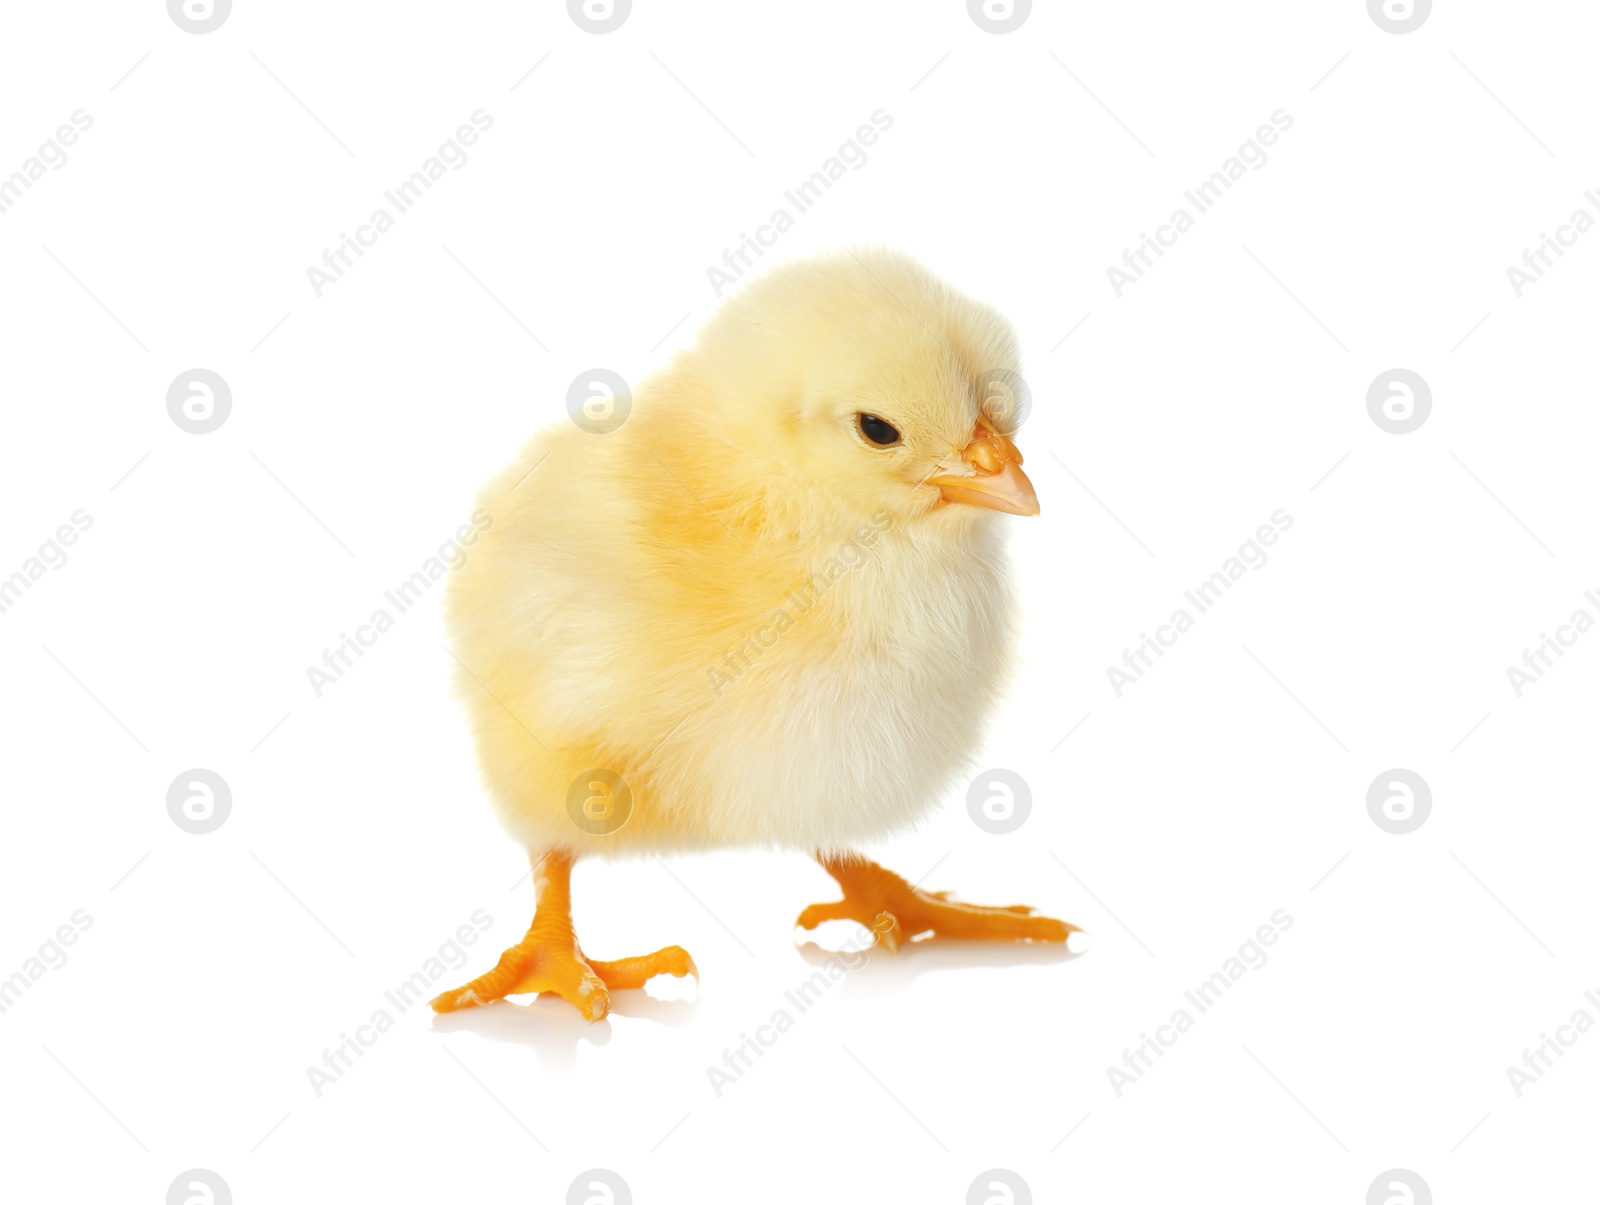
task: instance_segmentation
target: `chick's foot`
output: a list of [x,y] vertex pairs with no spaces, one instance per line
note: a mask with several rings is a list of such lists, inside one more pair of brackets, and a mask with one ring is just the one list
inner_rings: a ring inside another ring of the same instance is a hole
[[584,957],[571,936],[540,934],[538,920],[521,942],[505,951],[494,969],[467,984],[436,996],[431,1003],[434,1011],[442,1013],[489,1003],[510,994],[554,992],[575,1006],[589,1021],[600,1021],[610,1009],[606,983]]
[[845,897],[839,901],[811,905],[800,914],[796,923],[807,931],[828,920],[851,919],[872,930],[883,945],[896,952],[901,943],[928,932],[948,938],[1003,941],[1023,940],[1064,942],[1078,927],[1052,918],[1035,915],[1031,906],[1019,905],[994,907],[966,904],[950,900],[948,892],[927,892],[910,885],[906,880],[868,860],[854,856],[838,857],[818,855],[818,862],[838,881]]
[[523,939],[505,951],[494,969],[464,985],[441,994],[430,1002],[436,1012],[444,1013],[488,1003],[508,995],[553,992],[575,1006],[589,1022],[602,1020],[610,1009],[609,989],[639,988],[657,974],[699,975],[692,958],[679,946],[669,946],[648,955],[611,961],[587,960],[579,946],[573,930],[570,911],[571,856],[554,851],[535,864],[537,900],[535,919]]

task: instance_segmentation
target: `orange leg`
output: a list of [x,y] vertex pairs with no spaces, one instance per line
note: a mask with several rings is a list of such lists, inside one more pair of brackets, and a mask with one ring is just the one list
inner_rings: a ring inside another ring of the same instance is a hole
[[882,943],[892,951],[921,933],[930,932],[943,937],[983,940],[1023,940],[1064,942],[1077,926],[1033,913],[1033,909],[1022,905],[995,907],[965,904],[950,900],[946,892],[932,893],[915,888],[899,876],[866,859],[851,855],[837,856],[817,855],[817,860],[839,883],[845,897],[840,901],[811,905],[802,912],[796,924],[808,930],[827,920],[852,919],[877,933]]
[[590,1021],[601,1020],[609,1010],[609,989],[639,988],[657,974],[699,975],[692,958],[679,946],[669,946],[648,955],[608,962],[586,959],[578,944],[571,919],[570,892],[571,855],[557,849],[535,863],[536,911],[532,924],[520,942],[505,951],[493,969],[465,985],[438,995],[431,1003],[436,1012],[444,1013],[483,1004],[514,994],[554,992],[573,1005]]

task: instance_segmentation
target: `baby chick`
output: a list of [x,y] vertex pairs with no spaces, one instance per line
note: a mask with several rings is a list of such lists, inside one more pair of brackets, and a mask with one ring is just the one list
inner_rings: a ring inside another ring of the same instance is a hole
[[694,346],[633,392],[626,422],[599,434],[567,422],[538,435],[479,498],[495,521],[449,582],[448,620],[486,784],[503,824],[530,852],[538,899],[532,928],[488,973],[433,1000],[440,1013],[518,993],[555,991],[595,1021],[608,1012],[608,989],[642,986],[652,975],[699,973],[680,946],[610,963],[586,957],[573,934],[568,881],[575,858],[771,845],[813,853],[840,885],[845,898],[805,909],[800,926],[848,917],[874,930],[890,949],[924,932],[960,938],[1064,941],[1074,927],[1020,907],[974,907],[923,891],[849,850],[919,822],[970,764],[1011,667],[1016,610],[1001,529],[1008,515],[1037,515],[1038,503],[1015,446],[1016,406],[987,382],[1019,379],[1016,337],[1000,314],[954,290],[902,254],[852,251],[788,265],[744,286],[707,323]]

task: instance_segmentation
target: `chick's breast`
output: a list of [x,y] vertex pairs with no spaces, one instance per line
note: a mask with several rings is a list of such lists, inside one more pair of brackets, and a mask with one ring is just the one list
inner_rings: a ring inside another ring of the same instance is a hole
[[[452,576],[448,601],[452,648],[475,731],[484,780],[508,831],[527,846],[596,853],[761,844],[810,850],[843,848],[917,821],[970,761],[1010,669],[1014,603],[999,534],[989,520],[933,532],[900,530],[884,516],[853,523],[822,542],[765,539],[761,531],[731,525],[682,481],[682,449],[646,447],[628,431],[598,437],[570,428],[542,434],[479,498],[494,521]],[[597,781],[617,806],[585,812]]]

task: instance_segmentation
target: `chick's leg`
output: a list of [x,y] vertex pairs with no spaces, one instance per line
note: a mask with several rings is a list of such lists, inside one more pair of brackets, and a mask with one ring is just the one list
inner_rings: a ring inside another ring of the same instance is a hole
[[570,895],[571,854],[553,850],[535,863],[536,911],[533,922],[522,940],[504,952],[495,968],[465,985],[439,995],[430,1002],[435,1011],[442,1013],[479,1005],[514,994],[554,992],[573,1005],[590,1021],[600,1021],[609,1011],[609,989],[641,987],[656,974],[699,975],[691,957],[679,946],[669,946],[649,955],[608,962],[586,959],[577,941],[571,920]]
[[836,902],[811,905],[802,912],[796,924],[808,930],[827,920],[852,919],[874,931],[892,952],[902,943],[928,931],[943,937],[982,940],[1023,940],[1064,942],[1077,926],[1035,914],[1029,906],[990,907],[954,902],[945,892],[933,893],[918,889],[899,876],[857,855],[834,856],[818,854],[816,859],[839,883],[845,898]]

